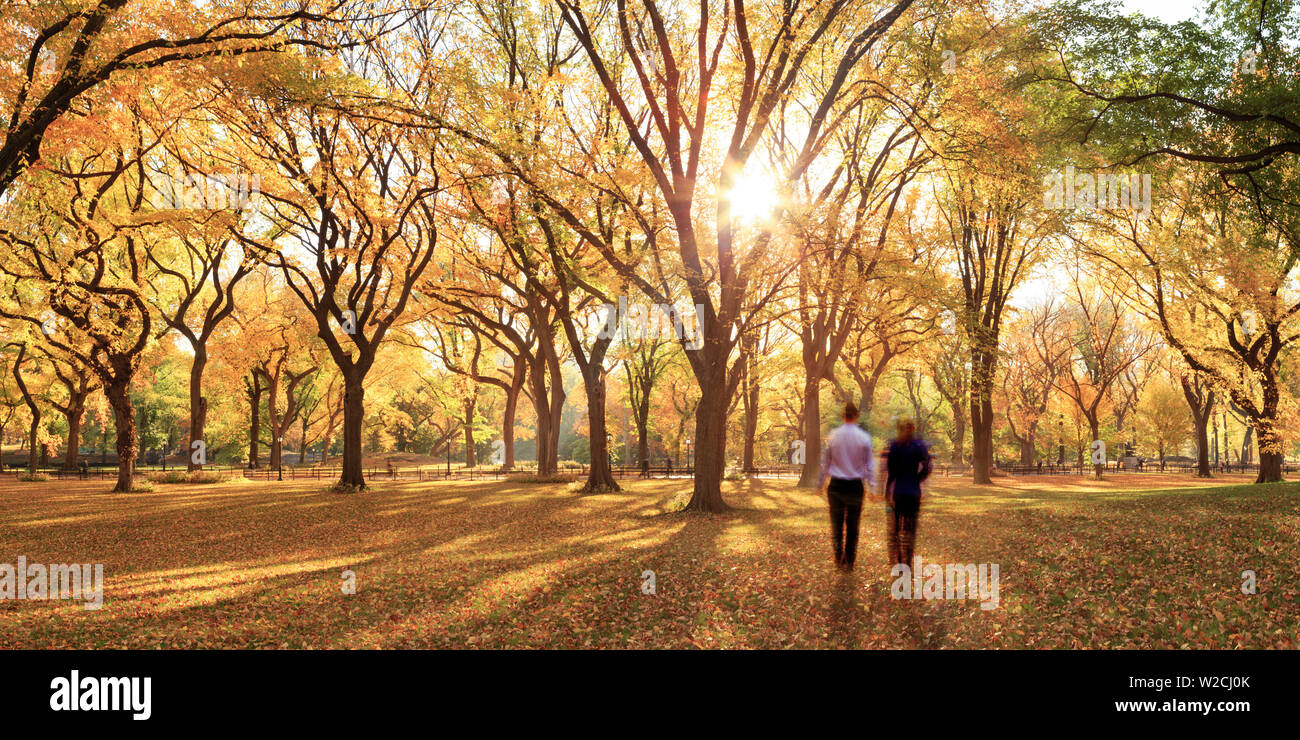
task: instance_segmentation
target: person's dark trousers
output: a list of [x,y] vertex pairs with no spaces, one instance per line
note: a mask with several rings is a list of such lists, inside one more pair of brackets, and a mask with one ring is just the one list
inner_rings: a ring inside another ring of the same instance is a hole
[[920,496],[900,495],[895,497],[892,505],[887,508],[887,539],[890,558],[894,564],[912,565],[915,539],[918,521]]
[[854,566],[859,532],[860,518],[863,500],[863,482],[859,479],[844,479],[832,478],[828,487],[828,496],[835,563],[841,568],[850,569]]

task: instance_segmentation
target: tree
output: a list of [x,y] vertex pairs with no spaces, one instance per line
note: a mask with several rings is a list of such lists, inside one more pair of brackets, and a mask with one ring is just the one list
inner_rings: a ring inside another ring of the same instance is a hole
[[[774,235],[770,224],[748,231],[734,219],[730,195],[756,148],[769,135],[775,109],[790,99],[805,63],[825,51],[833,54],[825,87],[810,96],[806,131],[798,156],[777,178],[786,188],[797,182],[813,161],[825,133],[837,123],[829,115],[854,67],[912,4],[911,0],[896,2],[858,32],[848,31],[845,2],[806,6],[790,3],[769,18],[738,2],[700,3],[693,29],[685,26],[685,17],[666,19],[654,2],[644,2],[634,9],[620,3],[617,13],[590,16],[581,2],[557,0],[564,23],[577,40],[599,83],[598,90],[610,104],[667,209],[676,238],[681,278],[700,313],[704,347],[687,355],[702,394],[696,417],[695,482],[688,509],[707,513],[727,509],[720,492],[725,459],[727,412],[745,365],[732,357],[739,336],[748,329],[746,311],[761,311],[767,302],[750,295],[750,282],[768,257]],[[591,241],[608,263],[656,304],[673,304],[662,288],[639,275],[634,266],[595,239]],[[720,126],[727,130],[729,143],[715,172],[702,171],[703,155]],[[716,206],[708,216],[696,212],[701,195]],[[725,50],[728,59],[740,60],[735,69],[719,66]],[[766,48],[756,48],[751,32],[769,40]],[[648,232],[646,249],[653,251],[658,243]],[[729,103],[710,106],[717,92]],[[748,239],[748,250],[738,251],[737,239]],[[711,193],[700,188],[711,180],[716,186]],[[706,245],[716,250],[712,259],[705,256]]]
[[[406,126],[377,115],[364,115],[324,101],[288,107],[255,100],[246,102],[246,116],[226,122],[240,130],[259,169],[276,168],[262,177],[269,211],[263,214],[277,226],[267,233],[244,229],[239,240],[281,273],[285,284],[301,301],[315,321],[317,332],[344,379],[343,461],[339,487],[353,491],[366,488],[362,469],[365,379],[388,332],[403,316],[437,249],[439,226],[435,202],[442,189],[436,142]],[[365,70],[365,61],[356,62],[360,74]]]
[[[1121,293],[1089,284],[1077,271],[1071,280],[1074,291],[1073,302],[1068,306],[1070,348],[1056,387],[1074,403],[1087,423],[1092,441],[1101,439],[1100,422],[1103,404],[1111,400],[1111,391],[1117,379],[1130,367],[1154,348],[1154,338],[1134,326]],[[1095,476],[1100,478],[1104,469],[1104,461],[1095,464]]]

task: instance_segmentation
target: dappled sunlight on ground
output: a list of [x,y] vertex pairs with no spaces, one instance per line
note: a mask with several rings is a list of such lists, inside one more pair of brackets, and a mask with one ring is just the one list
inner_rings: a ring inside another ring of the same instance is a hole
[[[857,575],[843,577],[832,569],[825,499],[786,480],[742,480],[723,484],[733,511],[712,517],[671,512],[689,495],[689,480],[628,480],[619,494],[579,495],[571,485],[517,482],[377,482],[370,493],[341,495],[301,481],[160,486],[152,493],[109,494],[101,482],[6,483],[0,490],[0,564],[25,555],[30,563],[103,563],[106,580],[103,610],[86,612],[77,601],[0,601],[0,647],[712,647],[1295,647],[1300,620],[1296,550],[1300,503],[1297,484],[1247,486],[1242,475],[1201,481],[1184,475],[1114,475],[1102,481],[1062,476],[1003,479],[981,488],[957,478],[933,480],[922,512],[917,553],[928,563],[998,563],[1000,570],[999,608],[983,611],[977,601],[901,601],[891,598],[881,505],[864,509]],[[1260,594],[1241,594],[1242,570],[1257,572]],[[357,593],[343,594],[343,571],[355,571]],[[642,593],[645,570],[653,571],[657,594]]]

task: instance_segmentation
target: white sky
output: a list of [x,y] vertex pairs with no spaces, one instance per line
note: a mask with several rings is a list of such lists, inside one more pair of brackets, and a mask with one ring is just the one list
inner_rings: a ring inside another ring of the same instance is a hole
[[1167,23],[1172,23],[1191,19],[1199,9],[1202,4],[1197,0],[1121,0],[1121,5],[1125,10],[1140,12],[1146,15],[1154,17]]

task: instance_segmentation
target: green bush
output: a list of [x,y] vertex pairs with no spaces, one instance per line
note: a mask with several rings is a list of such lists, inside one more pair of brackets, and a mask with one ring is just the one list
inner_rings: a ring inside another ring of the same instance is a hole
[[164,472],[151,473],[146,476],[148,481],[155,483],[166,484],[212,484],[225,482],[230,479],[225,474],[207,471],[168,471]]
[[527,484],[543,484],[566,483],[572,483],[576,481],[576,476],[565,474],[556,474],[545,476],[532,475],[516,476],[509,476],[509,481]]
[[47,474],[39,473],[32,474],[28,473],[23,473],[18,476],[18,480],[24,482],[44,482],[49,480],[49,476]]

